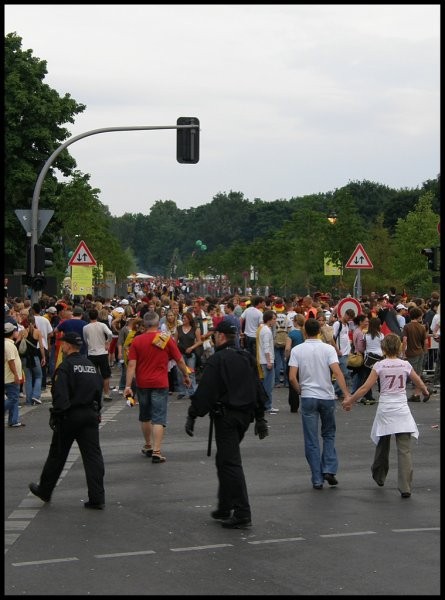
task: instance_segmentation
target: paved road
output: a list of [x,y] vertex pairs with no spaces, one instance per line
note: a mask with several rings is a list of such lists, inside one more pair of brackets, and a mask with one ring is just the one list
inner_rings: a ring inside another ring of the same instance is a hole
[[208,517],[216,498],[215,448],[210,459],[206,456],[208,419],[198,419],[193,439],[183,432],[187,403],[172,396],[169,409],[169,421],[163,447],[167,462],[156,466],[140,454],[142,442],[136,408],[128,408],[120,395],[113,394],[113,402],[105,406],[101,428],[101,441],[106,467],[106,510],[85,511],[86,489],[83,469],[77,446],[72,451],[51,503],[46,505],[29,493],[27,484],[37,480],[49,447],[48,403],[21,411],[26,428],[5,428],[5,595],[404,595],[440,595],[440,518],[440,397],[436,393],[429,402],[410,405],[420,431],[418,443],[413,443],[414,481],[412,498],[402,501],[397,490],[395,443],[391,450],[390,472],[385,487],[378,488],[369,475],[374,448],[369,435],[376,406],[356,406],[349,414],[337,408],[337,447],[340,463],[337,487],[313,491],[304,455],[300,416],[289,413],[286,388],[274,391],[279,414],[269,416],[270,436],[261,442],[250,429],[241,447],[253,514],[253,527],[248,530],[226,530]]

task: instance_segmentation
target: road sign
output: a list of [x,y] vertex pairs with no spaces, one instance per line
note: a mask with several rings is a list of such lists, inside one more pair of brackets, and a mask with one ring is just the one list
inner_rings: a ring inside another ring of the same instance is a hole
[[[16,209],[15,213],[26,232],[27,233],[31,233],[32,225],[32,211],[24,209]],[[54,213],[54,210],[38,210],[38,239],[39,239],[49,222]]]
[[345,314],[346,310],[353,309],[356,315],[357,316],[362,313],[362,308],[359,301],[357,299],[350,297],[340,300],[337,306],[337,313],[340,318]]
[[84,241],[81,241],[76,249],[73,254],[68,264],[71,266],[96,266],[97,263]]
[[345,266],[345,268],[368,269],[372,269],[373,265],[371,261],[365,251],[362,245],[359,243],[351,256]]

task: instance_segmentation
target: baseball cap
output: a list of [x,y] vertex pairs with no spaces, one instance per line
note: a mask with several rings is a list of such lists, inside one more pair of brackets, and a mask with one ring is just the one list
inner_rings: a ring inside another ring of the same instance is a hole
[[227,320],[221,320],[213,331],[218,332],[226,334],[235,334],[237,333],[237,329],[235,325],[230,324]]
[[73,316],[79,316],[83,314],[83,311],[81,307],[79,306],[75,306],[73,310]]
[[400,305],[399,303],[396,307],[396,310],[400,310],[404,309],[407,310],[407,307],[404,305],[400,303]]
[[47,308],[46,312],[52,314],[56,314],[57,312],[57,311],[56,307],[52,306],[51,306]]
[[122,299],[120,302],[121,305],[125,306],[129,304],[129,301],[126,299]]
[[4,327],[4,333],[7,334],[8,334],[16,330],[16,328],[13,324],[9,322],[5,322]]
[[80,347],[83,343],[81,336],[74,332],[67,331],[65,334],[61,339],[62,342],[65,342],[70,344],[76,346]]

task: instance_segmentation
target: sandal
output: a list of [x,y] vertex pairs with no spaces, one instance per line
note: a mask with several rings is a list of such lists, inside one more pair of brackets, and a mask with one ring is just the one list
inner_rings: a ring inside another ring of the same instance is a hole
[[147,457],[151,457],[153,452],[152,446],[150,445],[144,445],[141,449],[142,454],[146,456]]
[[166,461],[166,459],[165,457],[161,455],[160,451],[154,451],[153,449],[152,454],[152,463],[161,463]]

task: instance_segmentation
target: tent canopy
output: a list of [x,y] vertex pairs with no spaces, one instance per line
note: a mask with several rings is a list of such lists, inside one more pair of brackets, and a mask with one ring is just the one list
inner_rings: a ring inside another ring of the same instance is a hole
[[155,277],[153,276],[148,274],[140,273],[134,273],[131,275],[127,276],[127,278],[132,279],[152,279]]

